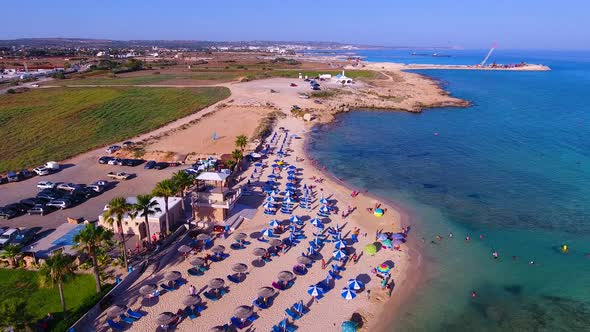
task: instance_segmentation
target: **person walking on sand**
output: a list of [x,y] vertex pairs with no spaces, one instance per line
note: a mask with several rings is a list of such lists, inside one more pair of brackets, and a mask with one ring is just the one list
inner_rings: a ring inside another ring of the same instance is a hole
[[369,299],[370,301],[370,291],[368,288],[365,293],[366,293],[368,301]]
[[496,250],[494,250],[492,254],[492,255],[494,259],[498,259],[499,257],[498,251]]
[[322,258],[321,262],[322,268],[323,269],[327,268],[326,267],[326,263],[324,259]]

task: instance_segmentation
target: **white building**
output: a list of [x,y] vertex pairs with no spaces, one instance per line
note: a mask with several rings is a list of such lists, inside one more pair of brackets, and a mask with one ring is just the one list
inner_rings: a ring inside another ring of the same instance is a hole
[[[123,233],[128,234],[137,235],[141,239],[148,237],[152,234],[165,232],[166,224],[166,216],[165,201],[163,197],[154,197],[151,201],[156,201],[158,204],[159,211],[148,217],[150,234],[147,234],[147,228],[145,224],[145,217],[141,217],[139,214],[133,219],[127,214],[123,215],[122,223]],[[182,199],[179,197],[168,197],[168,205],[170,216],[170,229],[172,230],[176,229],[178,225],[184,222],[182,207]],[[108,224],[101,213],[98,218],[99,224],[108,229],[110,229],[117,234],[116,224],[114,222],[112,226]],[[130,204],[137,204],[137,197],[129,197],[125,200]],[[108,208],[105,205],[105,210]]]
[[352,84],[353,80],[345,75],[344,69],[341,74],[335,75],[337,76],[332,77],[332,81],[343,85]]

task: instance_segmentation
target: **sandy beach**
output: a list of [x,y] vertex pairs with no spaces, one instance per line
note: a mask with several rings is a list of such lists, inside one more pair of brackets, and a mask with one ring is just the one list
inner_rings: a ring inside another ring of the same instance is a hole
[[[416,271],[420,260],[418,253],[403,245],[401,250],[381,249],[374,257],[363,253],[365,245],[375,242],[376,231],[397,233],[409,224],[409,217],[400,209],[383,203],[363,193],[351,198],[352,188],[348,188],[341,182],[328,176],[304,154],[307,135],[316,122],[306,123],[301,119],[289,115],[275,124],[275,133],[285,136],[276,128],[284,127],[300,138],[291,140],[289,147],[291,151],[284,161],[300,170],[297,176],[301,185],[315,185],[313,211],[305,211],[298,208],[293,213],[307,220],[315,217],[320,206],[317,202],[321,194],[330,199],[340,211],[354,207],[354,211],[344,219],[339,212],[332,215],[326,226],[343,225],[343,238],[350,242],[350,233],[356,227],[360,228],[359,242],[351,245],[349,250],[356,252],[360,257],[357,263],[349,262],[331,290],[316,304],[307,293],[308,287],[325,279],[330,268],[322,269],[321,260],[315,261],[306,275],[297,276],[292,287],[279,292],[270,308],[256,311],[257,318],[251,325],[258,330],[268,331],[282,319],[286,308],[301,300],[309,307],[310,312],[295,322],[301,332],[316,329],[335,330],[354,313],[358,313],[364,318],[363,330],[374,331],[380,328],[379,324],[391,316],[396,306],[403,302],[403,298],[411,294],[414,278],[409,278],[408,271]],[[207,250],[184,260],[176,250],[178,246],[189,243],[190,239],[175,243],[169,255],[165,256],[153,273],[145,273],[126,293],[126,297],[116,300],[148,315],[133,324],[131,330],[146,330],[157,328],[156,318],[160,312],[176,312],[185,307],[181,301],[189,292],[190,285],[194,285],[207,307],[194,321],[184,317],[177,327],[178,331],[203,330],[228,323],[235,308],[241,305],[251,305],[261,287],[271,286],[280,271],[291,271],[299,256],[307,249],[307,241],[313,238],[313,226],[306,222],[301,230],[308,238],[262,267],[255,267],[251,264],[258,258],[253,255],[253,248],[269,246],[253,238],[269,225],[270,220],[288,221],[289,215],[278,214],[272,218],[264,214],[262,206],[263,196],[245,197],[258,209],[252,220],[246,220],[234,233],[245,232],[251,244],[242,250],[232,250],[233,235],[213,240],[215,244],[224,246],[229,257],[221,262],[213,263],[203,276],[197,277],[188,274],[190,258],[212,253]],[[236,126],[243,114],[234,114],[238,109],[255,117],[274,109],[288,110],[295,103],[308,106],[312,101],[298,98],[299,90],[304,91],[303,87],[288,87],[289,79],[270,79],[229,85],[232,90],[231,103],[213,110],[207,117],[181,130],[172,130],[148,145],[148,149],[169,150],[177,147],[184,154],[201,148],[198,132],[215,130],[215,123],[222,122],[229,142],[237,135],[251,127],[247,122],[242,126]],[[153,300],[146,300],[137,291],[145,284],[162,284],[165,273],[179,270],[186,284]],[[394,287],[390,298],[371,270],[384,262],[392,262],[391,280]],[[230,291],[218,301],[209,301],[201,295],[208,290],[208,282],[214,278],[223,278]],[[347,301],[339,293],[354,278],[365,281],[370,297],[363,289],[354,299]],[[249,269],[245,280],[237,285],[228,281],[227,276],[233,273],[231,269],[235,263],[246,263]],[[328,262],[335,247],[327,242],[319,253]],[[387,212],[380,219],[366,210],[379,204]],[[94,322],[96,330],[105,330],[105,313]],[[253,170],[250,166],[237,186],[245,185]],[[276,156],[271,155],[264,161],[268,166]],[[227,152],[210,145],[211,152]],[[271,168],[266,166],[262,178],[270,174]],[[311,179],[324,179],[320,184]],[[271,93],[269,89],[275,89],[280,93]],[[283,179],[281,190],[285,189]]]

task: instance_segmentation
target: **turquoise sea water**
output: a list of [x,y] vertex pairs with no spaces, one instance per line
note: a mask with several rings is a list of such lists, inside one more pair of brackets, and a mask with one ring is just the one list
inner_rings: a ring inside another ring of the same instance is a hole
[[[503,63],[524,61],[549,65],[553,71],[532,73],[430,70],[419,72],[435,78],[455,96],[472,101],[474,106],[465,109],[451,108],[429,110],[419,114],[395,112],[361,111],[341,115],[335,123],[314,129],[309,152],[334,175],[354,187],[368,189],[370,193],[399,203],[413,215],[411,241],[421,249],[426,266],[426,274],[410,302],[405,304],[392,323],[391,331],[590,331],[590,255],[590,199],[590,52],[498,52],[493,59]],[[487,51],[455,51],[450,58],[428,58],[428,63],[453,63],[472,64],[480,61]],[[370,61],[416,62],[407,51],[360,51]],[[571,248],[568,254],[561,253],[558,248],[565,243]],[[493,260],[491,252],[497,249],[501,258]],[[470,297],[472,290],[477,292],[477,298]],[[468,234],[472,241],[464,241]]]

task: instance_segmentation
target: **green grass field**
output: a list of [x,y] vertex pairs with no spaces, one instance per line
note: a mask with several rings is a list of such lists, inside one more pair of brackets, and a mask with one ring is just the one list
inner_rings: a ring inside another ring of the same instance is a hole
[[[177,74],[165,73],[154,75],[148,72],[144,75],[131,77],[114,77],[106,75],[99,75],[92,77],[52,81],[46,84],[53,85],[137,85],[166,84],[165,81],[174,80],[176,84],[183,84],[183,81],[187,81],[186,84],[191,84],[190,80],[203,81],[215,81],[228,82],[237,80],[242,77],[252,80],[276,77],[293,78],[297,78],[299,73],[312,77],[316,77],[322,74],[328,73],[336,76],[341,71],[312,71],[296,69],[273,69],[266,67],[252,65],[249,67],[237,68],[241,66],[228,66],[228,69],[218,68],[204,68],[194,69],[189,73],[175,73]],[[379,74],[376,72],[368,70],[351,70],[346,72],[347,76],[354,79],[364,79],[368,80],[378,78]]]
[[69,85],[143,85],[156,84],[160,82],[175,78],[175,75],[167,74],[156,75],[150,74],[145,76],[125,77],[120,77],[104,76],[104,75],[92,77],[71,79],[51,81],[47,84],[51,85],[58,85],[62,86]]
[[[61,307],[59,294],[57,288],[41,288],[39,285],[38,273],[33,271],[23,270],[0,269],[0,301],[7,301],[22,300],[26,302],[26,309],[28,314],[31,315],[34,321],[44,318],[48,313],[52,313],[57,317],[61,317]],[[93,276],[88,274],[79,274],[72,280],[64,285],[64,293],[66,305],[69,311],[73,311],[86,300],[95,294],[95,286]]]
[[222,87],[193,88],[189,89],[163,88],[100,87],[96,88],[53,88],[32,90],[26,93],[0,96],[0,150],[2,154],[0,161],[0,173],[5,171],[37,166],[49,160],[63,160],[89,150],[123,140],[159,127],[174,120],[191,114],[229,96],[229,89]]

